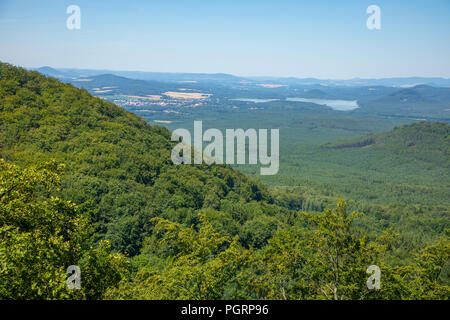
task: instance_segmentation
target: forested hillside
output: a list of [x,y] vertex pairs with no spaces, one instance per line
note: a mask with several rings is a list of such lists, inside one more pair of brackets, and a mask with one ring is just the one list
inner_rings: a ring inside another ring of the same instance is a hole
[[353,141],[348,141],[325,145],[325,147],[335,149],[368,147],[374,145],[387,151],[407,157],[425,161],[426,162],[434,163],[440,167],[448,168],[450,165],[449,158],[450,160],[450,124],[441,122],[420,122],[409,125],[405,125],[397,127],[390,131],[385,133],[369,135]]
[[[258,181],[226,166],[174,165],[170,158],[172,144],[168,129],[149,125],[141,118],[99,98],[95,98],[86,91],[30,71],[0,63],[0,172],[0,298],[40,298],[217,299],[230,298],[293,299],[450,298],[448,269],[449,241],[445,231],[434,244],[425,248],[412,247],[408,255],[408,265],[396,266],[389,259],[396,249],[396,236],[392,229],[366,236],[367,229],[361,226],[359,214],[350,213],[343,201],[321,213],[301,212],[290,206],[283,193],[275,194]],[[81,291],[68,291],[64,286],[66,267],[72,264],[79,265],[85,275]],[[366,268],[374,264],[380,266],[383,276],[382,289],[375,291],[368,290]],[[43,265],[46,272],[37,272]]]

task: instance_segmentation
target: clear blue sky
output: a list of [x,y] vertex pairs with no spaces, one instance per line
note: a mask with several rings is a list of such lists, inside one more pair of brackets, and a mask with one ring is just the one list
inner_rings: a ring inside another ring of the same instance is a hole
[[[166,0],[162,1],[112,0],[70,0],[0,0],[0,60],[28,67],[48,66],[56,67],[173,72],[220,72],[246,76],[259,76],[263,75],[329,78],[343,79],[356,77],[433,76],[450,77],[450,0],[370,0],[353,0],[347,1],[325,0],[308,1],[294,0],[205,0]],[[81,30],[66,29],[66,9],[71,3],[81,7]],[[374,3],[381,8],[381,30],[368,30],[366,8]]]

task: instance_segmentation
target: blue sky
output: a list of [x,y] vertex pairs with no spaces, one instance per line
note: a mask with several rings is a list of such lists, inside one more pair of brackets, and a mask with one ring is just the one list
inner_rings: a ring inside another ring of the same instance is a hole
[[[183,0],[146,1],[128,0],[71,1],[59,0],[0,0],[0,60],[27,67],[50,66],[55,67],[172,72],[220,72],[246,76],[287,76],[344,79],[356,77],[371,78],[406,76],[431,76],[450,77],[450,0],[398,0],[378,1],[353,0],[347,1],[323,0],[310,1],[268,0]],[[66,29],[66,8],[73,3],[81,8],[81,30]],[[366,8],[373,3],[381,8],[381,30],[368,30]]]

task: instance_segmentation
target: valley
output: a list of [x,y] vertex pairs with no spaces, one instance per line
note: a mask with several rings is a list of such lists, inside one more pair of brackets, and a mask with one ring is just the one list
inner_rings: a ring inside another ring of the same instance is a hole
[[[437,88],[419,84],[407,90],[401,87],[359,86],[338,87],[318,85],[291,85],[261,87],[260,81],[244,80],[227,82],[207,81],[190,83],[188,88],[183,88],[175,81],[161,83],[141,80],[139,89],[127,85],[135,80],[112,76],[97,76],[104,81],[98,84],[103,88],[116,83],[115,92],[105,94],[92,91],[97,96],[115,103],[153,123],[165,126],[169,129],[185,128],[191,130],[195,120],[202,120],[205,127],[223,130],[227,128],[280,128],[280,173],[273,177],[258,175],[259,170],[254,166],[241,166],[239,170],[257,177],[272,186],[290,190],[308,187],[309,192],[318,196],[329,195],[376,204],[403,203],[428,205],[437,202],[448,205],[449,176],[448,167],[434,167],[422,159],[403,159],[398,154],[387,152],[378,146],[362,148],[330,149],[323,146],[341,141],[357,139],[369,134],[387,132],[397,126],[418,123],[425,120],[446,122],[450,120],[446,111],[450,98],[450,88]],[[168,86],[175,92],[197,92],[199,99],[163,95]],[[433,101],[434,110],[426,103],[435,92],[440,92],[438,101]],[[156,101],[150,95],[143,97],[133,96],[146,88],[146,93],[159,94]],[[410,95],[421,97],[411,101],[404,101],[398,98]],[[417,107],[418,117],[404,112],[404,108],[412,110]],[[73,83],[89,90],[94,84],[84,83]],[[294,98],[300,93],[307,98]],[[411,193],[413,189],[422,191]]]
[[[365,102],[366,88],[347,88],[360,96],[333,95],[322,88],[306,95],[325,93],[332,100],[357,100],[360,108],[343,111],[309,101],[286,101],[299,88],[258,86],[250,90],[247,86],[200,84],[158,83],[104,76],[91,81],[74,81],[75,86],[3,63],[0,67],[0,187],[1,233],[0,252],[26,256],[28,267],[45,269],[59,277],[64,274],[64,265],[78,263],[84,271],[85,283],[81,291],[68,292],[63,282],[55,280],[54,291],[45,296],[58,299],[281,299],[319,299],[330,294],[327,287],[314,288],[295,270],[301,270],[307,277],[334,278],[333,274],[322,273],[321,268],[329,263],[326,253],[328,246],[340,246],[346,262],[339,266],[350,275],[341,294],[346,298],[405,299],[424,296],[423,286],[435,268],[441,270],[424,297],[448,298],[449,267],[445,259],[448,254],[449,200],[449,125],[445,118],[434,121],[446,102],[433,109],[415,107],[417,112],[430,120],[413,119],[398,108],[390,109],[390,116],[369,108]],[[179,128],[191,129],[197,119],[202,119],[204,128],[264,128],[280,130],[280,169],[277,175],[261,176],[257,166],[248,165],[175,165],[170,159],[171,148],[170,131]],[[21,260],[4,256],[4,273],[17,284],[12,288],[0,280],[0,294],[15,297],[26,289],[30,298],[41,298],[40,288],[30,287],[26,269],[21,269]],[[387,289],[369,292],[365,285],[367,266],[376,263],[391,277],[384,280]],[[196,96],[164,95],[165,92],[183,92],[182,87],[197,92]],[[431,255],[434,262],[428,269],[422,267]],[[42,240],[43,235],[55,242],[52,247]],[[108,271],[104,277],[96,277],[101,268]],[[46,283],[45,273],[36,286]],[[238,100],[243,96],[259,100]],[[193,282],[196,290],[187,289]],[[398,89],[382,88],[386,92]]]
[[450,0],[376,1],[202,1],[60,1],[0,0],[0,304],[11,307],[11,315],[43,305],[43,314],[49,311],[48,301],[85,314],[83,307],[112,311],[150,311],[151,317],[173,319],[203,318],[220,319],[291,319],[308,310],[319,316],[374,313],[387,304],[415,313],[413,300],[423,300],[416,309],[450,299],[450,41]]

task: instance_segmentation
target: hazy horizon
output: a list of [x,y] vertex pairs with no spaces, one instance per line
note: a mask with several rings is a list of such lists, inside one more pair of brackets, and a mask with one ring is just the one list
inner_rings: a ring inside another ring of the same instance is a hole
[[[407,2],[352,0],[343,3],[327,0],[311,3],[290,0],[278,1],[238,1],[216,2],[197,0],[186,2],[175,0],[162,2],[154,1],[116,1],[102,2],[62,0],[57,1],[4,0],[0,4],[0,60],[26,67],[51,66],[58,69],[65,68],[174,73],[223,73],[249,77],[285,77],[331,79],[374,79],[398,77],[435,77],[450,78],[450,42],[446,41],[450,27],[450,2],[445,0],[428,1],[414,0]],[[365,23],[371,15],[365,11],[374,4],[380,7],[381,30],[370,30]],[[74,4],[80,7],[80,29],[70,30],[66,24],[71,14],[66,12],[69,6]]]
[[[265,78],[270,79],[285,78],[308,79],[315,79],[324,81],[329,80],[343,81],[350,80],[372,80],[412,78],[441,79],[450,80],[450,77],[428,76],[417,76],[417,75],[402,77],[403,76],[382,77],[364,78],[360,77],[346,78],[330,78],[308,77],[284,76],[262,75],[238,75],[228,72],[193,72],[171,71],[153,71],[118,69],[105,69],[87,68],[65,67],[54,67],[50,65],[34,66],[25,66],[17,65],[17,66],[32,70],[36,70],[42,68],[50,68],[61,71],[67,71],[71,70],[78,71],[83,71],[112,72],[125,72],[148,73],[175,74],[208,74],[212,75],[219,74],[229,75],[244,78]],[[13,63],[6,61],[2,61],[8,63],[13,64]]]

